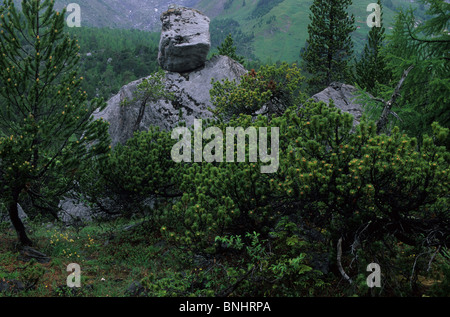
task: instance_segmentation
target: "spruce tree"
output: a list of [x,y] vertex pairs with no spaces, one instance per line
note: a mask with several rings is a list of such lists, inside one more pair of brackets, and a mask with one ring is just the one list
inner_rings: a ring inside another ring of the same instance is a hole
[[310,17],[311,22],[308,27],[309,37],[307,41],[307,46],[302,56],[304,63],[305,70],[310,74],[309,83],[309,89],[312,94],[326,88],[332,81],[345,81],[348,77],[348,63],[353,53],[353,43],[351,37],[351,33],[355,30],[354,21],[354,16],[348,16],[347,9],[352,2],[351,0],[315,0],[310,8],[311,12]]
[[234,41],[230,33],[225,39],[223,43],[218,47],[218,54],[221,55],[227,56],[231,58],[241,64],[243,64],[245,61],[243,57],[236,54],[236,48],[234,44]]
[[[369,33],[366,44],[364,47],[362,55],[359,61],[355,65],[355,78],[356,82],[361,88],[366,90],[374,96],[378,95],[379,84],[388,84],[391,78],[390,72],[387,68],[387,60],[381,49],[382,49],[385,39],[385,29],[382,22],[380,27],[373,26]],[[380,0],[378,0],[378,5],[382,8]]]
[[87,95],[81,88],[82,77],[77,76],[76,67],[79,58],[77,41],[64,34],[64,18],[65,10],[58,12],[54,10],[54,1],[46,0],[23,0],[21,12],[15,6],[13,0],[6,0],[1,8],[0,27],[0,200],[8,208],[10,219],[17,232],[20,242],[25,245],[32,244],[18,215],[18,204],[27,199],[38,211],[47,211],[56,217],[59,202],[63,195],[72,189],[78,176],[83,172],[83,163],[90,158],[106,152],[109,146],[109,140],[106,121],[100,120],[94,121],[91,116],[94,110],[101,108],[106,104],[101,100],[87,101]]

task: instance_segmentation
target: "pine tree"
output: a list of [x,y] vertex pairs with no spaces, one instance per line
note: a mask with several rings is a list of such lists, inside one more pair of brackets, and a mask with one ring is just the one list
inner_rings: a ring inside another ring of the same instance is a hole
[[[364,120],[357,126],[353,127],[353,116],[336,108],[333,104],[315,103],[309,100],[301,105],[288,108],[282,115],[269,120],[263,116],[254,117],[245,115],[215,125],[225,134],[228,127],[280,127],[279,168],[276,173],[268,174],[261,173],[262,161],[250,162],[251,140],[245,144],[246,162],[202,162],[182,170],[180,189],[182,196],[175,204],[169,204],[161,220],[161,232],[168,241],[184,245],[199,252],[225,252],[223,244],[216,243],[218,237],[244,236],[249,232],[258,234],[271,240],[274,253],[291,254],[295,241],[299,241],[299,236],[293,235],[289,239],[293,244],[281,245],[278,237],[269,237],[267,232],[292,234],[283,224],[283,218],[295,222],[291,228],[320,229],[326,242],[323,246],[313,237],[313,245],[334,253],[336,244],[341,237],[344,241],[343,250],[349,254],[351,246],[357,248],[360,259],[372,259],[375,253],[383,256],[382,266],[396,259],[405,263],[408,256],[403,253],[383,258],[384,254],[399,242],[422,250],[431,257],[439,244],[443,247],[450,242],[450,236],[439,233],[447,232],[450,224],[448,201],[450,162],[449,152],[442,145],[450,138],[450,130],[433,124],[433,134],[425,138],[422,147],[417,147],[417,139],[408,136],[395,127],[391,135],[377,134],[376,124]],[[395,269],[386,275],[389,280],[397,279],[402,270]],[[242,243],[249,243],[248,239],[242,239]],[[223,139],[223,149],[228,141]],[[308,235],[302,235],[303,239],[308,240]]]
[[164,70],[161,69],[146,78],[145,77],[137,87],[134,98],[131,100],[125,99],[122,104],[124,107],[130,103],[140,102],[139,112],[133,128],[133,132],[137,132],[139,129],[146,110],[147,103],[151,102],[155,102],[159,100],[173,100],[175,95],[171,92],[166,90],[165,83],[165,78],[166,74]]
[[351,37],[351,33],[355,30],[354,21],[354,16],[348,16],[347,9],[352,2],[351,0],[315,0],[310,9],[311,11],[310,17],[311,21],[308,27],[309,37],[307,41],[307,46],[302,56],[304,63],[305,70],[310,74],[309,83],[310,92],[314,93],[319,91],[326,87],[333,81],[345,81],[348,77],[348,63],[353,53],[353,43]]
[[1,8],[0,43],[0,199],[8,209],[11,221],[15,228],[21,243],[25,245],[32,244],[18,215],[17,204],[27,198],[38,211],[47,211],[56,217],[59,201],[74,185],[76,179],[82,172],[84,163],[87,159],[106,152],[109,146],[109,140],[106,121],[100,120],[92,121],[91,116],[93,111],[106,105],[101,99],[88,102],[86,93],[80,89],[83,78],[77,76],[76,67],[79,58],[77,41],[64,34],[64,9],[61,13],[54,10],[54,1],[46,0],[26,0],[22,2],[22,11],[17,10],[13,0],[7,0]]
[[[381,50],[383,46],[385,38],[385,29],[382,22],[380,27],[373,26],[368,35],[366,46],[365,44],[362,55],[359,61],[355,65],[355,79],[357,83],[361,88],[366,90],[374,96],[378,95],[379,84],[388,84],[392,76],[387,68],[387,60]],[[380,0],[378,2],[382,11],[382,6]]]
[[243,57],[236,54],[236,48],[234,44],[234,41],[230,33],[225,39],[223,43],[218,47],[218,54],[221,55],[227,56],[231,58],[241,64],[243,64],[245,61]]
[[398,99],[394,110],[402,120],[401,127],[410,133],[420,137],[425,133],[430,133],[431,122],[437,121],[444,127],[450,127],[449,97],[450,85],[450,36],[448,29],[450,14],[450,4],[443,0],[423,0],[422,2],[428,6],[427,14],[430,18],[425,21],[420,21],[412,10],[400,11],[396,18],[393,31],[387,38],[386,53],[388,57],[388,66],[391,70],[394,78],[400,78],[405,70],[412,66],[414,66],[403,86],[401,95]]
[[167,202],[172,198],[180,197],[179,183],[184,171],[188,166],[176,163],[171,156],[171,151],[176,141],[172,139],[170,131],[162,130],[154,126],[150,126],[147,131],[137,132],[124,144],[116,144],[107,159],[99,162],[93,162],[87,171],[81,178],[77,192],[87,199],[94,210],[106,212],[110,214],[131,215],[148,210],[148,202],[150,198],[155,204],[153,209],[160,200]]
[[285,62],[278,65],[268,65],[262,66],[257,72],[253,69],[243,76],[239,82],[233,81],[226,79],[218,81],[212,80],[213,88],[210,90],[211,100],[214,107],[213,113],[218,117],[227,120],[233,116],[239,116],[239,114],[245,114],[255,116],[258,114],[273,116],[280,115],[289,107],[293,105],[300,104],[306,99],[306,95],[302,91],[302,87],[304,79],[300,72],[300,70],[296,64],[289,65]]

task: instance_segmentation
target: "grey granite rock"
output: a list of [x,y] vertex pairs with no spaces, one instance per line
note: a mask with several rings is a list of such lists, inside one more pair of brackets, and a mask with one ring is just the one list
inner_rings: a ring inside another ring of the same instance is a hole
[[322,101],[328,104],[330,101],[330,99],[333,100],[335,106],[343,111],[351,114],[354,118],[354,126],[358,125],[361,119],[363,112],[362,106],[356,102],[358,95],[358,91],[356,87],[341,83],[337,83],[336,82],[329,84],[331,85],[311,98],[317,102]]
[[[179,112],[183,114],[182,119],[189,126],[193,125],[194,119],[203,119],[212,118],[212,113],[207,109],[212,106],[209,92],[212,87],[211,79],[219,80],[226,79],[238,81],[247,71],[242,65],[226,56],[215,56],[202,67],[192,72],[183,74],[167,71],[164,80],[166,89],[175,95],[174,100],[160,100],[148,103],[139,127],[139,131],[146,131],[151,126],[157,126],[162,129],[169,130],[176,126],[180,121]],[[141,100],[132,101],[138,86],[145,78],[132,82],[122,87],[118,94],[114,96],[107,102],[107,106],[103,111],[94,113],[94,119],[102,118],[110,123],[109,131],[113,145],[120,143],[124,144],[127,140],[133,136],[133,130],[141,104]],[[59,217],[65,224],[72,225],[82,224],[92,220],[92,212],[91,208],[70,198],[65,198],[60,203],[60,209]],[[122,105],[125,100],[131,101],[126,105]],[[112,202],[105,202],[105,205],[110,206]]]
[[210,19],[198,10],[174,6],[161,15],[162,29],[159,49],[158,62],[163,69],[174,72],[188,72],[196,69],[204,65],[211,46],[209,27]]
[[[174,94],[174,100],[159,100],[155,102],[149,102],[146,107],[145,112],[140,124],[139,130],[148,130],[149,126],[157,126],[162,129],[169,130],[176,126],[180,119],[179,115],[182,111],[182,120],[186,122],[187,126],[191,126],[195,119],[204,119],[211,118],[212,114],[207,107],[213,107],[209,91],[212,87],[211,79],[221,80],[226,78],[239,81],[242,75],[247,72],[243,66],[227,56],[216,56],[206,62],[205,66],[189,73],[182,74],[174,72],[167,72],[164,80],[166,89]],[[124,143],[133,136],[133,128],[138,116],[141,103],[140,99],[123,106],[123,100],[132,100],[139,84],[144,80],[140,79],[122,87],[118,94],[114,96],[108,101],[107,106],[103,111],[94,114],[94,119],[102,118],[110,123],[110,133],[113,145]]]

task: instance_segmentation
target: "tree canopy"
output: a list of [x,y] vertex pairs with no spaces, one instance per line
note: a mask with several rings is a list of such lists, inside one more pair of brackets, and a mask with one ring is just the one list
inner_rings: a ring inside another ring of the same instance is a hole
[[35,208],[57,215],[59,199],[73,187],[74,180],[82,171],[83,163],[90,158],[100,155],[108,150],[109,140],[106,122],[92,120],[91,115],[96,109],[104,107],[104,102],[98,99],[88,102],[86,93],[80,88],[83,78],[77,75],[75,67],[79,59],[77,42],[63,33],[64,25],[64,12],[58,12],[53,9],[53,2],[49,0],[40,1],[24,1],[20,13],[16,8],[12,0],[7,0],[2,8],[0,34],[0,118],[0,163],[1,199],[8,207],[9,215],[22,243],[27,245],[31,243],[18,216],[17,205],[27,197]]

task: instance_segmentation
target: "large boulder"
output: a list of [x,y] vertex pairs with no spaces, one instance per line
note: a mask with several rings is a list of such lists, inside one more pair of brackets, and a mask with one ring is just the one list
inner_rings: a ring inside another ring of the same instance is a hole
[[[212,117],[212,113],[207,108],[213,108],[209,92],[212,87],[211,79],[220,80],[226,79],[238,81],[247,71],[243,66],[227,56],[215,56],[206,62],[205,66],[192,72],[183,74],[172,72],[167,72],[164,80],[166,89],[174,94],[174,100],[159,100],[155,102],[148,102],[144,115],[140,123],[139,130],[143,131],[148,130],[149,126],[157,126],[162,129],[169,130],[175,127],[180,121],[180,111],[182,115],[181,121],[185,121],[187,126],[191,126],[195,119],[207,119]],[[134,125],[137,120],[142,100],[133,101],[137,87],[144,79],[144,78],[122,87],[118,94],[114,96],[108,101],[107,106],[103,111],[94,114],[94,119],[102,118],[110,123],[109,130],[113,145],[120,143],[124,143],[133,136]],[[124,101],[129,101],[125,106]]]
[[353,86],[341,83],[333,82],[327,88],[313,96],[312,95],[312,99],[317,102],[322,101],[328,104],[332,100],[335,106],[345,112],[349,113],[353,116],[354,120],[354,126],[358,125],[361,119],[363,112],[362,106],[356,102],[359,94],[357,88]]
[[191,71],[203,66],[205,63],[211,46],[209,29],[210,19],[205,15],[197,10],[181,7],[177,7],[173,6],[161,15],[162,29],[159,50],[158,61],[161,67],[165,70],[182,73]]

